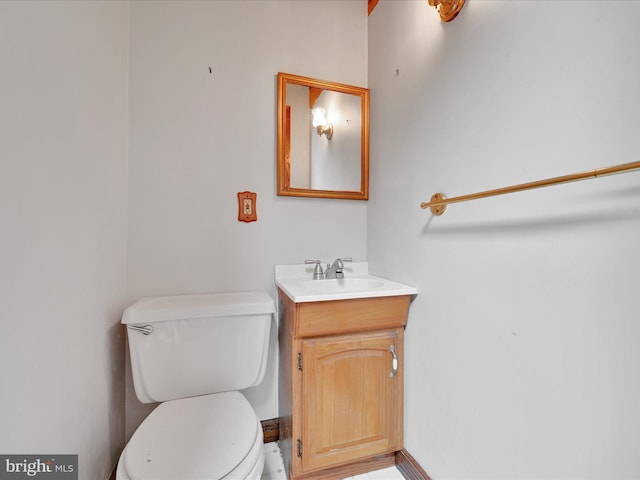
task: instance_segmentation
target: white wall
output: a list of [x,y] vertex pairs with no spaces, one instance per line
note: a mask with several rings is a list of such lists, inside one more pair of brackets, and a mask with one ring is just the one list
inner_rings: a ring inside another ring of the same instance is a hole
[[33,454],[69,453],[79,455],[79,479],[108,478],[124,440],[124,340],[118,323],[126,298],[126,230],[128,22],[128,4],[120,2],[4,2],[0,2],[0,57],[3,63],[0,78],[0,300],[1,311],[0,338],[0,453]]
[[[131,36],[128,288],[130,302],[141,296],[197,292],[262,289],[275,295],[273,265],[299,263],[308,258],[330,261],[339,256],[351,256],[360,261],[366,258],[366,202],[276,197],[276,76],[278,71],[366,87],[367,73],[367,17],[365,0],[333,2],[257,1],[168,2],[132,2],[131,7]],[[271,367],[262,386],[248,395],[261,419],[277,417],[276,336],[272,340]],[[237,191],[256,191],[258,222],[251,223],[237,222]],[[129,387],[127,407],[127,429],[129,433],[149,410],[139,406]],[[320,49],[315,40],[323,38]]]
[[469,1],[454,22],[444,25],[426,1],[381,1],[369,19],[369,82],[371,90],[371,194],[368,213],[368,249],[372,272],[417,285],[421,293],[412,305],[406,338],[406,447],[434,478],[640,478],[640,348],[638,273],[640,269],[640,172],[450,206],[442,217],[434,217],[418,205],[439,191],[452,196],[637,160],[640,143],[638,128],[640,56],[639,2],[513,1]]

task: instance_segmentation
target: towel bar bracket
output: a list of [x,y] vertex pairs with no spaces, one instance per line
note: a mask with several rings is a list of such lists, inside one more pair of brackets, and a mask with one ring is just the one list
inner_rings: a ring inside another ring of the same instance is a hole
[[[446,204],[431,206],[430,210],[433,215],[438,216],[442,215],[446,209]],[[430,198],[431,203],[441,202],[447,199],[442,193],[436,193]]]

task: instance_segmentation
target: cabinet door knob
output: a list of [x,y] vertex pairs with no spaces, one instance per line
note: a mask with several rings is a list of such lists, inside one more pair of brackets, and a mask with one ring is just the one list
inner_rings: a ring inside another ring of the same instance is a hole
[[392,355],[392,368],[390,372],[390,377],[394,377],[397,372],[398,368],[398,358],[395,351],[395,347],[394,345],[390,345],[390,351]]

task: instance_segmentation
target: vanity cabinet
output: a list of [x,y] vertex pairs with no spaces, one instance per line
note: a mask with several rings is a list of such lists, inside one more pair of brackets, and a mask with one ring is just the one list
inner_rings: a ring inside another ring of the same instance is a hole
[[404,334],[410,299],[409,295],[356,299],[295,303],[279,289],[280,396],[280,446],[289,479],[341,478],[394,464],[394,452],[402,449],[403,435],[403,370]]

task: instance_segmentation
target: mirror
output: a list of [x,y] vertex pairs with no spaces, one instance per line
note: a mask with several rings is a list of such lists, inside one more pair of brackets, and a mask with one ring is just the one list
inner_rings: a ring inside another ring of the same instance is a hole
[[282,73],[278,73],[278,89],[277,194],[287,196],[333,198],[361,200],[368,200],[369,140],[369,89]]

